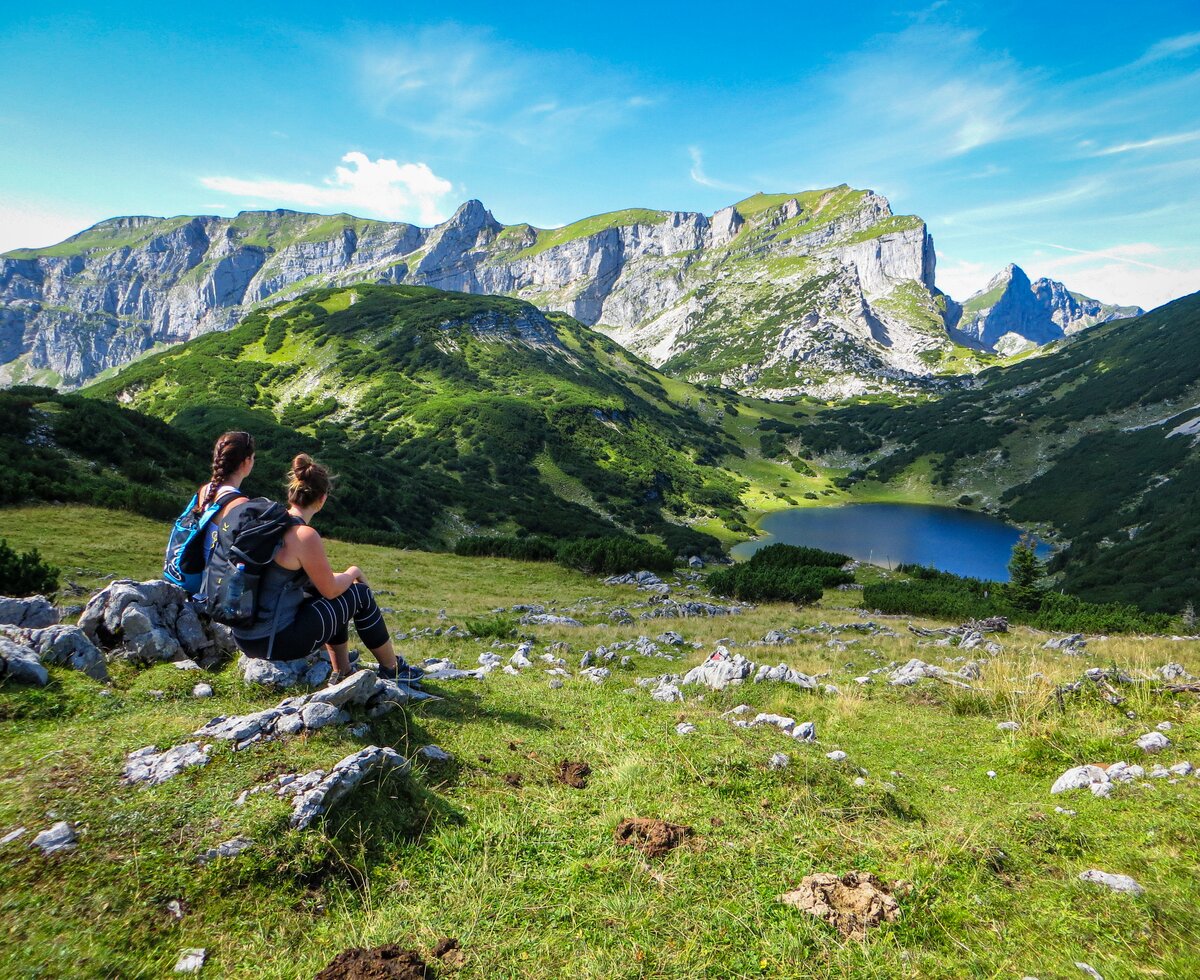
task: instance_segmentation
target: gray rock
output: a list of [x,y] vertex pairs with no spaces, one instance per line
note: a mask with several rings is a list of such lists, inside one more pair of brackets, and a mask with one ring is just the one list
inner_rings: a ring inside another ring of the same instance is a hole
[[447,762],[452,760],[452,755],[441,747],[434,744],[429,744],[418,749],[416,754],[426,761],[441,763]]
[[12,630],[7,635],[15,641],[36,651],[43,665],[58,666],[83,672],[94,679],[103,682],[108,681],[108,673],[104,655],[78,626],[56,625],[43,628]]
[[794,639],[790,636],[778,630],[772,629],[764,635],[761,642],[768,645],[789,645],[794,643]]
[[0,624],[33,629],[53,626],[59,622],[59,612],[45,596],[37,595],[30,597],[0,597]]
[[80,617],[78,626],[93,643],[109,654],[143,664],[189,658],[203,665],[214,665],[223,661],[234,649],[229,631],[224,627],[200,621],[183,590],[161,580],[142,582],[117,580],[91,598]]
[[149,785],[158,785],[177,775],[185,769],[208,764],[211,746],[203,746],[198,742],[190,742],[161,751],[152,745],[127,754],[122,779],[127,783],[145,783]]
[[660,634],[656,638],[657,642],[667,645],[676,646],[682,646],[685,642],[684,637],[677,632],[668,630]]
[[349,720],[349,715],[331,703],[319,701],[310,701],[301,708],[299,713],[304,728],[311,730],[317,730],[329,725],[343,723]]
[[782,663],[773,667],[765,665],[758,666],[753,679],[754,683],[773,681],[788,683],[809,690],[816,690],[818,686],[816,679],[810,676],[799,672]]
[[8,680],[20,684],[31,684],[42,688],[49,683],[49,674],[41,663],[36,651],[29,647],[18,644],[4,638],[0,638],[0,680]]
[[651,692],[651,697],[653,700],[665,703],[671,703],[685,700],[680,688],[673,683],[662,683]]
[[1144,895],[1144,888],[1131,877],[1121,874],[1115,874],[1093,869],[1082,872],[1079,876],[1079,880],[1104,886],[1114,891],[1134,895]]
[[1156,672],[1165,680],[1187,680],[1191,678],[1190,673],[1180,664],[1172,662],[1157,668]]
[[791,733],[794,738],[801,741],[812,742],[816,742],[816,735],[815,724],[812,722],[801,722],[794,727]]
[[958,687],[967,688],[971,686],[958,679],[942,668],[928,664],[918,659],[914,658],[901,667],[892,672],[889,676],[889,683],[893,686],[911,686],[926,678],[935,679]]
[[308,699],[309,703],[324,703],[338,708],[350,705],[365,705],[375,693],[378,679],[373,672],[366,670],[358,670],[336,684],[315,692]]
[[1148,754],[1152,754],[1157,753],[1167,748],[1171,745],[1170,739],[1161,732],[1155,731],[1141,735],[1136,741],[1136,745]]
[[768,761],[768,768],[775,770],[780,770],[788,767],[790,763],[790,757],[784,753],[778,752],[773,754]]
[[697,727],[693,724],[686,722],[681,722],[674,727],[677,735],[685,735],[692,734],[698,731]]
[[208,698],[214,696],[214,689],[210,684],[203,682],[195,684],[192,690],[192,696],[198,698]]
[[700,684],[719,691],[732,684],[739,684],[754,672],[757,665],[739,654],[730,655],[726,647],[719,646],[714,654],[702,664],[687,672],[681,680],[681,685]]
[[17,840],[26,833],[27,827],[20,826],[0,837],[0,848]]
[[1086,646],[1086,641],[1083,634],[1072,634],[1063,637],[1053,638],[1047,641],[1044,645],[1043,649],[1055,649],[1070,652],[1081,652]]
[[1089,964],[1085,962],[1080,962],[1076,961],[1074,965],[1093,980],[1104,980],[1103,976]]
[[525,625],[581,627],[585,625],[580,621],[570,617],[550,614],[527,614],[521,618],[520,622]]
[[840,750],[835,750],[826,754],[826,757],[832,761],[837,762],[844,761],[847,757],[847,753]]
[[699,556],[693,556],[688,559],[687,564],[689,568],[696,569],[701,569],[705,566],[705,562]]
[[39,848],[43,854],[48,855],[74,849],[76,845],[77,839],[75,831],[71,824],[65,821],[58,821],[49,828],[41,832],[35,836],[30,846]]
[[206,959],[206,948],[189,948],[182,951],[174,967],[174,973],[197,973],[201,971]]
[[1020,730],[1020,723],[1013,721],[1005,721],[997,724],[997,729],[1003,731],[1009,731],[1014,732]]
[[293,828],[305,829],[369,777],[391,771],[408,772],[409,761],[389,747],[379,747],[372,744],[342,759],[311,788],[296,794],[293,800],[293,812],[290,823]]
[[207,864],[216,859],[236,856],[253,845],[253,840],[239,835],[203,852],[195,858],[196,862],[200,864]]
[[611,671],[607,668],[601,667],[591,667],[580,671],[579,677],[586,678],[596,684],[603,684],[606,679],[611,675]]
[[1098,796],[1106,795],[1111,789],[1111,782],[1106,771],[1094,765],[1084,765],[1067,770],[1055,781],[1050,790],[1051,794],[1056,794],[1081,789],[1088,789]]
[[244,683],[280,690],[296,688],[313,688],[325,682],[332,670],[327,654],[319,653],[305,658],[288,661],[271,661],[242,655],[237,661]]
[[1164,721],[1156,725],[1156,730],[1162,732],[1168,732],[1172,730],[1173,726],[1170,721]]

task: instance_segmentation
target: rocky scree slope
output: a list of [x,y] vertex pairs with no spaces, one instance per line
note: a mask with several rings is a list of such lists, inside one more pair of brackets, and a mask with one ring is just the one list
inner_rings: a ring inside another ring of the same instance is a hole
[[1067,591],[1089,600],[1131,602],[1151,610],[1178,614],[1189,602],[1200,606],[1200,364],[1200,294],[1190,295],[1133,320],[1124,320],[1090,329],[1055,355],[988,372],[969,387],[924,404],[898,407],[862,406],[824,413],[813,425],[797,430],[802,452],[849,455],[858,461],[846,483],[904,481],[927,473],[938,492],[953,500],[961,495],[1023,523],[1048,522],[1070,542],[1052,563]]
[[1145,312],[1141,308],[1107,304],[1071,291],[1061,282],[1044,278],[1031,282],[1021,267],[1011,264],[989,281],[986,287],[959,306],[952,306],[948,321],[953,333],[960,336],[964,343],[1004,354],[1011,354],[1056,341],[1092,326],[1117,319],[1141,316]]
[[321,290],[249,315],[238,327],[152,355],[84,391],[88,399],[114,402],[170,423],[171,428],[202,443],[228,428],[246,428],[259,438],[259,462],[248,491],[272,494],[293,453],[311,451],[341,475],[346,499],[336,496],[323,520],[336,535],[393,544],[436,546],[479,529],[522,530],[562,538],[626,532],[658,534],[673,549],[715,550],[716,540],[685,525],[716,516],[738,525],[745,518],[739,495],[745,484],[720,461],[744,453],[737,443],[698,414],[705,404],[717,411],[721,398],[686,386],[687,407],[672,399],[664,386],[665,379],[609,339],[563,314],[547,314],[520,300],[448,293],[426,287],[362,285]]
[[635,209],[591,217],[555,230],[501,224],[476,200],[436,227],[283,211],[244,212],[236,217],[129,217],[107,220],[54,247],[11,251],[0,259],[0,380],[78,384],[154,348],[231,327],[248,311],[318,286],[368,281],[425,285],[465,292],[516,296],[595,326],[645,358],[683,377],[771,395],[805,392],[831,397],[902,385],[931,372],[953,345],[945,329],[946,299],[935,289],[933,242],[919,217],[893,215],[885,197],[844,186],[796,194],[756,195],[712,215]]

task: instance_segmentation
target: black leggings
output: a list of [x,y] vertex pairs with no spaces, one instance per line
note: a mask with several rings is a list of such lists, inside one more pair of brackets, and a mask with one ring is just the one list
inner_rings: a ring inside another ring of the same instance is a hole
[[[370,589],[362,583],[356,583],[335,599],[319,598],[306,600],[299,608],[293,622],[278,631],[269,658],[273,660],[292,660],[304,658],[323,644],[340,644],[348,642],[348,624],[353,621],[360,639],[369,650],[378,649],[390,638],[380,610]],[[270,638],[256,639],[238,639],[238,646],[250,657],[267,658]]]

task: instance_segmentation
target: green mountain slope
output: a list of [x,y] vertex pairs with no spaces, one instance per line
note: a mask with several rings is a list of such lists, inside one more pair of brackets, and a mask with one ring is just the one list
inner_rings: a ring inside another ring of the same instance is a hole
[[525,531],[563,537],[619,532],[659,534],[672,548],[712,548],[717,542],[684,524],[721,516],[729,526],[742,526],[741,479],[718,462],[742,451],[735,441],[668,394],[667,384],[697,405],[731,399],[668,381],[609,340],[561,313],[548,315],[517,299],[452,294],[422,287],[357,286],[322,290],[252,315],[228,333],[209,335],[141,361],[86,391],[92,399],[116,401],[162,420],[203,443],[227,428],[247,428],[260,439],[260,462],[253,481],[259,492],[274,492],[292,453],[311,451],[340,473],[342,492],[329,508],[329,527],[339,535],[432,547],[479,528]]
[[1022,522],[1045,521],[1070,541],[1053,564],[1067,590],[1098,601],[1132,601],[1151,609],[1178,613],[1188,602],[1200,603],[1200,383],[1200,294],[1193,294],[1138,318],[1092,328],[1052,356],[985,373],[977,383],[930,403],[900,407],[863,406],[827,413],[801,436],[806,448],[817,453],[853,455],[855,469],[847,483],[897,483],[927,472],[937,492],[950,498],[966,493]]

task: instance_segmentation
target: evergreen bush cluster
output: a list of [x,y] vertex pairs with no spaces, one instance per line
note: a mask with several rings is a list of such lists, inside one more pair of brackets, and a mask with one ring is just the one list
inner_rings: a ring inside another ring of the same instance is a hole
[[6,540],[0,539],[0,594],[21,597],[54,592],[58,586],[60,570],[44,561],[37,549],[19,553],[9,546]]
[[801,604],[818,600],[824,589],[853,582],[853,574],[842,570],[842,566],[850,560],[848,556],[813,548],[778,543],[759,550],[745,563],[718,570],[708,576],[708,586],[714,593],[743,601],[766,602],[790,602]]
[[628,537],[608,536],[604,537],[566,541],[558,547],[557,559],[560,564],[586,573],[611,575],[643,570],[667,573],[672,570],[674,562],[671,552],[661,547]]
[[462,538],[456,544],[454,550],[456,555],[470,557],[497,557],[527,561],[550,561],[555,559],[557,553],[554,545],[542,537],[527,537],[474,535]]

